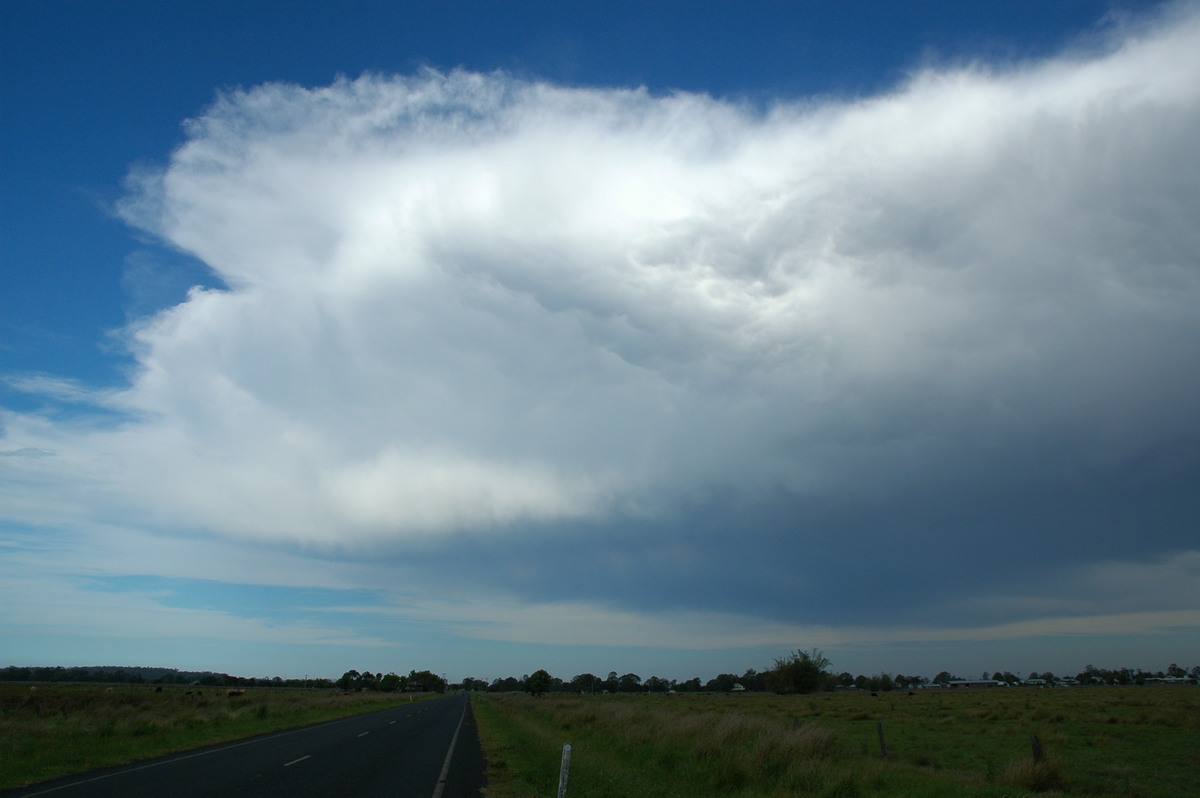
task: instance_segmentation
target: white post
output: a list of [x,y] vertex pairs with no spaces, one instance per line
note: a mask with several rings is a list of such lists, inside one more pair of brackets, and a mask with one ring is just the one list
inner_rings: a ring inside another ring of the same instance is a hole
[[557,794],[558,798],[565,798],[566,794],[570,764],[571,752],[571,745],[567,742],[563,747],[558,790]]

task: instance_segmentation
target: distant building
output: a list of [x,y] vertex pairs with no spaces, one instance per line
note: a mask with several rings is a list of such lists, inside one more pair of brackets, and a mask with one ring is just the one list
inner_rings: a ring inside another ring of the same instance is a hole
[[953,680],[948,682],[947,686],[951,688],[987,688],[1005,686],[1005,683],[997,680],[986,680],[981,679],[977,680]]

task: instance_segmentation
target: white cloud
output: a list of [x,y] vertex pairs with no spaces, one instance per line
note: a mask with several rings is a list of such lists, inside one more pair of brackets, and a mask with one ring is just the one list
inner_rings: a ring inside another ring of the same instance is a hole
[[[24,413],[5,417],[4,450],[51,450],[56,458],[4,458],[12,517],[25,521],[95,518],[259,540],[341,545],[657,511],[688,490],[716,484],[747,490],[778,484],[803,492],[882,495],[938,480],[986,483],[1019,474],[1054,479],[1128,462],[1161,445],[1200,438],[1200,229],[1194,221],[1200,202],[1200,17],[1192,13],[1098,54],[1006,70],[925,71],[889,95],[848,103],[781,104],[765,115],[702,96],[565,88],[462,72],[396,78],[369,76],[314,90],[276,84],[228,94],[188,126],[189,138],[162,171],[134,174],[122,211],[128,220],[207,263],[229,290],[193,290],[184,302],[129,328],[138,367],[127,390],[103,399],[128,417],[90,429]],[[68,383],[24,381],[63,401],[80,396]]]

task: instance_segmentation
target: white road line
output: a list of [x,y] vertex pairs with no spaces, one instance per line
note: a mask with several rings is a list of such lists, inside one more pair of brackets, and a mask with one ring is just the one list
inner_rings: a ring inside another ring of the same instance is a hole
[[358,737],[359,738],[369,735],[368,734],[371,732],[364,732],[356,736]]
[[306,755],[287,763],[283,765],[285,768],[303,761],[311,757],[311,755]]
[[122,769],[115,772],[71,782],[33,793],[26,794],[26,798],[31,798],[93,782],[116,777],[142,770],[221,752],[240,747],[259,743],[285,736],[303,733],[356,719],[357,715],[343,718],[296,729],[288,730],[260,737],[189,754],[171,757],[139,766]]
[[439,778],[438,782],[433,793],[432,798],[441,798],[445,787],[452,756],[465,716],[469,703],[469,698],[468,702],[465,706],[458,725],[450,743],[446,757]]

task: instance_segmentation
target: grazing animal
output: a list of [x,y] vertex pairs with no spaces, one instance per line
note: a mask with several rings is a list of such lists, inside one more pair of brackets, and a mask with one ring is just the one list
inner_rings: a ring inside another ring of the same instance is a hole
[[246,690],[237,690],[231,689],[227,691],[227,696],[232,697],[246,696]]

